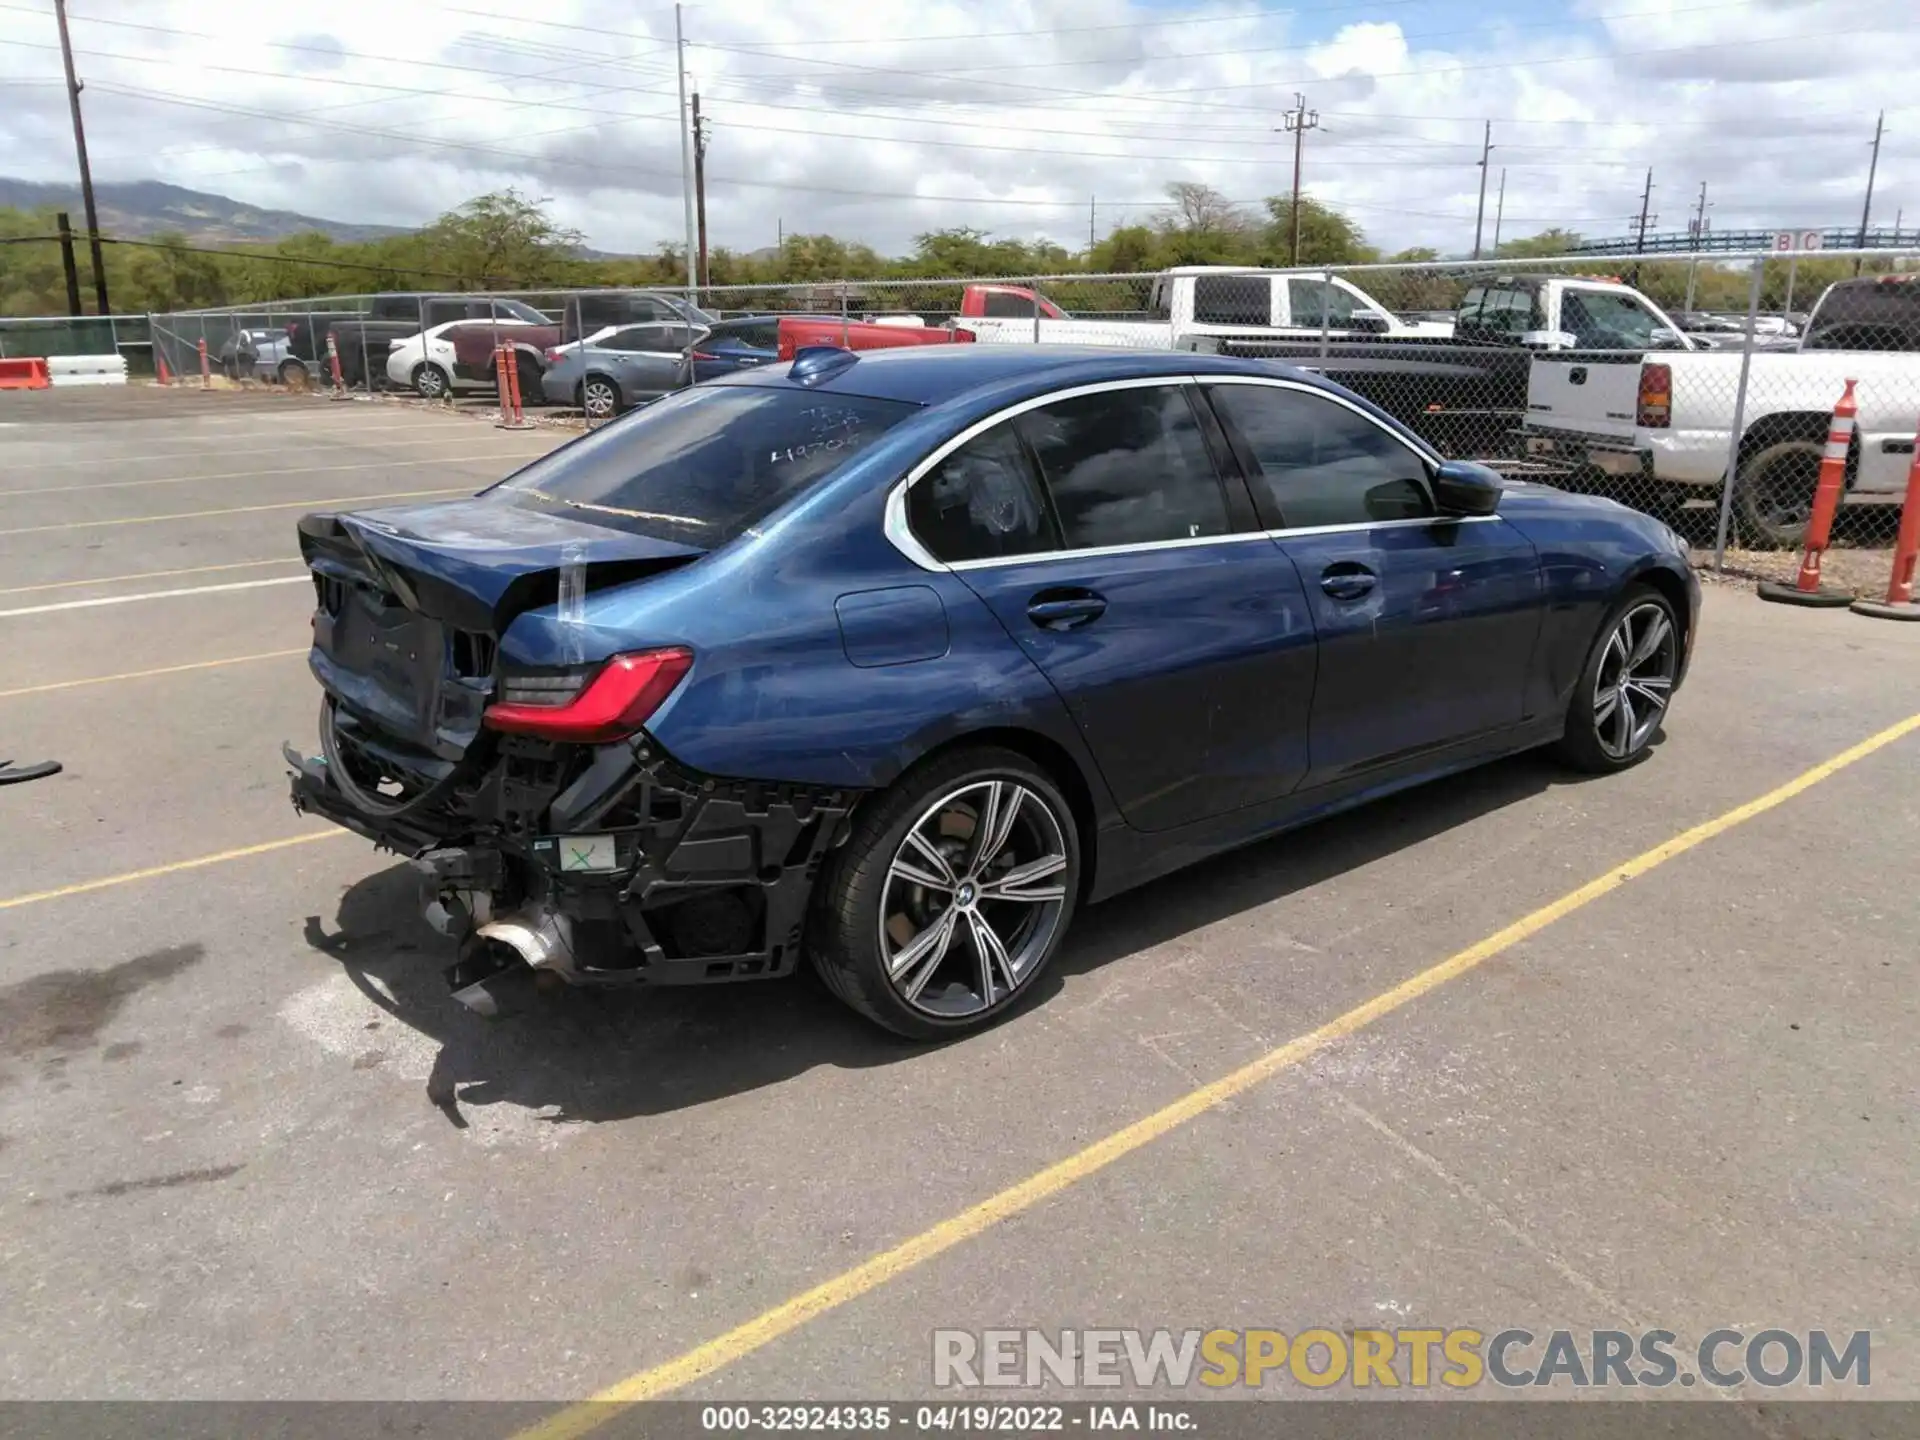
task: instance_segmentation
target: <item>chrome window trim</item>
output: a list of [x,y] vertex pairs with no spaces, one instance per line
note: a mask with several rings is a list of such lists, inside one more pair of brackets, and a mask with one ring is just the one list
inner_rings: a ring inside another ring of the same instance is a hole
[[1111,546],[1060,549],[1015,556],[990,557],[945,563],[930,553],[913,534],[906,518],[907,491],[955,451],[985,432],[1028,411],[1060,401],[1108,391],[1180,385],[1241,384],[1298,391],[1342,405],[1433,466],[1442,463],[1438,454],[1420,442],[1410,445],[1363,408],[1316,385],[1275,377],[1224,374],[1210,375],[1177,374],[1094,382],[1027,398],[981,419],[947,440],[920,461],[889,491],[884,510],[883,533],[896,550],[917,567],[932,573],[953,573],[1081,558],[1090,559],[1216,545],[1440,524],[1466,524],[1497,520],[1499,515],[1426,517],[1250,531]]

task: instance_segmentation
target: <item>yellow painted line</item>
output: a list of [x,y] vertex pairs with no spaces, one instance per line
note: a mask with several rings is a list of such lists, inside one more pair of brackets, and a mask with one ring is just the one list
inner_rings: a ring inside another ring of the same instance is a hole
[[340,829],[331,829],[262,843],[61,887],[0,900],[0,911],[80,895],[265,854],[340,836],[351,833]]
[[95,586],[108,586],[120,583],[259,567],[300,564],[304,563],[299,555],[294,555],[278,559],[228,563],[154,571],[88,579],[79,579],[0,588],[0,596],[40,592],[51,590]]
[[342,497],[331,497],[187,512],[176,512],[158,515],[75,521],[35,526],[0,529],[0,537],[112,526],[122,526],[292,509],[345,506],[392,499],[475,494],[475,487],[458,487]]
[[929,1260],[1060,1193],[1180,1127],[1417,1000],[1633,880],[1741,824],[1783,804],[1849,766],[1920,728],[1918,713],[1878,733],[1761,796],[1646,851],[1432,967],[1055,1164],[671,1360],[639,1372],[519,1433],[513,1440],[573,1440],[614,1418],[624,1407],[681,1390],[821,1316],[871,1292]]
[[140,670],[109,675],[59,681],[0,691],[0,699],[61,691],[70,689],[222,667],[270,659],[308,655],[309,647],[300,647]]

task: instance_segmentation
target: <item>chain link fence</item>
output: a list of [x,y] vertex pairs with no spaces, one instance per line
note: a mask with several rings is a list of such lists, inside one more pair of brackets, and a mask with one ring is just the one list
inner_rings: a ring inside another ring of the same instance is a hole
[[0,317],[0,358],[43,358],[121,355],[127,362],[129,375],[140,377],[153,375],[148,316],[142,315]]
[[176,379],[200,384],[204,343],[209,381],[320,386],[352,390],[409,392],[433,400],[495,395],[499,354],[512,353],[524,403],[582,415],[589,425],[690,383],[787,358],[801,345],[1060,344],[1189,351],[1274,360],[1319,372],[1357,392],[1414,430],[1444,457],[1483,460],[1511,478],[1610,497],[1663,518],[1722,569],[1790,579],[1807,528],[1828,421],[1849,379],[1860,411],[1826,572],[1832,581],[1870,592],[1884,587],[1920,416],[1920,277],[1901,272],[1902,257],[1883,250],[1781,256],[1716,252],[1260,270],[1191,267],[1155,273],[799,281],[779,285],[489,294],[336,297],[152,317],[153,347]]

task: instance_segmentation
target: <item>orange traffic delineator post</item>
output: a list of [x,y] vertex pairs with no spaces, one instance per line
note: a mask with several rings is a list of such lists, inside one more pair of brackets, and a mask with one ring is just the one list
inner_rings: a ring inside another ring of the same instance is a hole
[[210,364],[206,340],[203,336],[198,342],[197,346],[203,389],[210,389]]
[[18,357],[0,360],[0,390],[36,390],[50,388],[51,382],[46,359],[42,357]]
[[1821,585],[1821,563],[1844,490],[1847,460],[1858,408],[1854,393],[1856,380],[1848,378],[1834,412],[1821,463],[1799,571],[1793,586],[1763,580],[1757,587],[1761,599],[1810,607],[1837,607],[1851,604],[1854,593]]
[[510,343],[502,343],[495,352],[496,385],[500,403],[500,419],[496,428],[521,430],[533,428],[524,418],[516,350]]
[[1920,438],[1917,438],[1900,519],[1889,586],[1884,601],[1875,601],[1863,598],[1854,601],[1851,607],[1855,612],[1877,618],[1920,621],[1920,605],[1914,602],[1916,562],[1920,557]]
[[167,365],[163,347],[156,342],[153,347],[156,365],[156,378],[158,383],[164,386],[172,383],[172,376]]
[[345,395],[345,391],[335,332],[330,329],[327,333],[327,353],[332,385],[332,399],[342,399]]

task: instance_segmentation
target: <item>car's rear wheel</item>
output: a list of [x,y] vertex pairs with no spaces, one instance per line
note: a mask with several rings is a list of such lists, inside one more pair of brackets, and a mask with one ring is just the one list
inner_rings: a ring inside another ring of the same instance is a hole
[[1751,453],[1741,463],[1734,498],[1740,533],[1749,543],[1763,548],[1792,549],[1802,545],[1811,516],[1823,452],[1823,440],[1805,437],[1779,440]]
[[594,375],[587,377],[578,388],[579,405],[589,419],[607,419],[618,413],[622,406],[622,397],[618,385],[606,376]]
[[289,358],[282,361],[278,369],[279,381],[288,388],[294,390],[304,390],[309,388],[311,377],[305,363],[296,358]]
[[418,395],[425,399],[436,400],[444,398],[451,390],[451,378],[444,369],[434,363],[425,363],[416,367],[412,376],[413,387]]
[[852,834],[823,874],[810,936],[812,961],[831,989],[852,1007],[889,1030],[916,1039],[950,1038],[994,1023],[1024,998],[1056,954],[1074,909],[1080,875],[1080,846],[1072,812],[1055,783],[1032,762],[1012,751],[984,748],[960,750],[912,772],[861,808]]
[[1565,734],[1556,751],[1570,765],[1595,774],[1625,769],[1644,758],[1661,726],[1679,674],[1682,634],[1671,602],[1653,588],[1636,584],[1615,604],[1601,628],[1570,703]]

